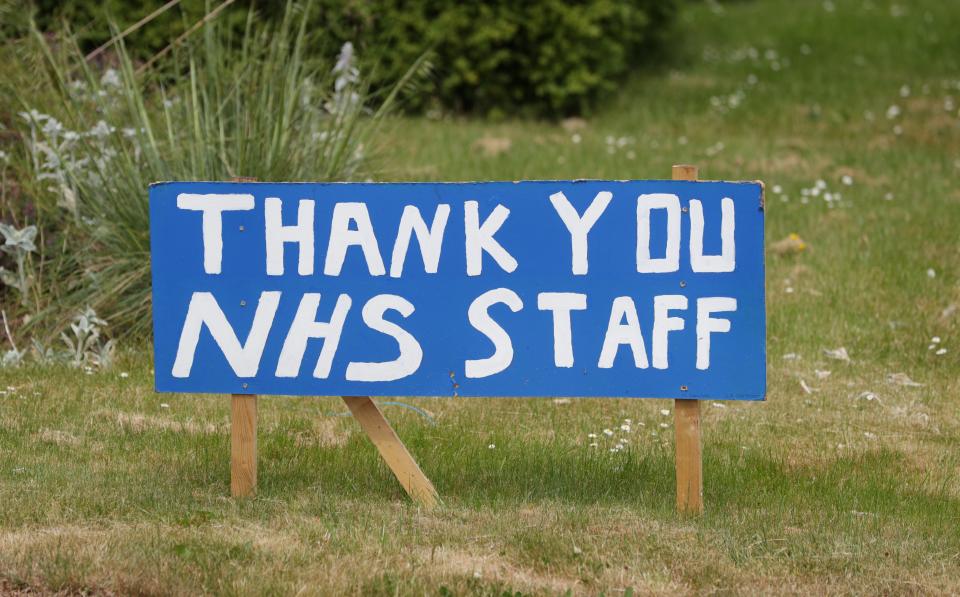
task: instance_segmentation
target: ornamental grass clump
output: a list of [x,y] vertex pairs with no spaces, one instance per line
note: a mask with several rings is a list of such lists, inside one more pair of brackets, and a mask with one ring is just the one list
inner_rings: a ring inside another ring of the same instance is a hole
[[[14,121],[20,133],[20,159],[14,161],[24,211],[36,214],[47,250],[36,257],[55,278],[35,286],[46,298],[29,319],[50,334],[62,329],[77,312],[89,306],[109,321],[114,332],[148,333],[150,325],[150,257],[147,187],[154,181],[228,180],[239,176],[263,181],[348,180],[369,176],[367,153],[376,131],[407,79],[401,81],[388,93],[373,97],[358,69],[351,44],[344,44],[334,65],[306,49],[313,43],[307,27],[308,10],[292,3],[276,24],[260,25],[251,10],[242,35],[212,19],[187,38],[174,43],[156,60],[137,65],[120,38],[114,43],[112,69],[88,62],[70,33],[52,37],[33,28],[28,39],[16,39],[18,54],[30,54],[37,67],[22,87],[6,91],[20,105]],[[406,77],[417,73],[416,63]]]

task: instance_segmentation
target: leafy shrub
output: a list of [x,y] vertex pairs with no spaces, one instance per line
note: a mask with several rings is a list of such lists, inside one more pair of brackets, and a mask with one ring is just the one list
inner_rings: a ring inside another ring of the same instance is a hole
[[[74,37],[51,38],[35,31],[31,40],[18,42],[22,63],[39,64],[28,76],[10,77],[21,87],[5,90],[1,97],[14,97],[22,109],[12,118],[22,142],[11,149],[11,164],[24,208],[40,224],[35,256],[29,245],[18,252],[41,263],[37,268],[25,263],[19,271],[44,272],[48,279],[35,281],[30,288],[44,297],[35,316],[48,333],[62,329],[75,314],[90,306],[119,331],[148,332],[150,320],[150,256],[147,188],[151,182],[169,180],[228,180],[234,177],[253,177],[263,180],[347,180],[364,176],[365,155],[382,116],[392,105],[394,96],[381,97],[377,111],[367,109],[372,102],[355,63],[352,46],[346,43],[335,65],[307,52],[307,14],[292,4],[277,23],[255,27],[252,13],[240,38],[214,20],[153,68],[140,72],[124,46],[118,48],[119,69],[101,70],[85,61]],[[23,213],[2,214],[7,208],[0,207],[0,217],[24,222]],[[8,245],[15,228],[4,229]],[[12,269],[3,276],[13,279]]]
[[[122,29],[134,24],[154,13],[164,2],[150,2],[123,0],[33,0],[36,25],[42,31],[59,30],[61,23],[68,23],[73,31],[73,40],[82,51],[89,52],[112,37],[111,22],[119,24]],[[159,14],[126,39],[128,50],[134,59],[145,60],[161,50],[219,3],[206,0],[181,0],[176,6]],[[233,30],[243,31],[246,11],[238,7],[228,11],[222,16],[221,27],[227,22]],[[281,4],[281,10],[275,12],[281,16],[283,12]]]
[[[451,109],[497,115],[514,114],[556,116],[587,111],[598,96],[614,90],[631,71],[661,45],[680,0],[492,0],[481,2],[458,2],[454,0],[317,0],[311,23],[311,52],[328,55],[345,42],[353,42],[374,68],[374,87],[396,82],[423,53],[430,50],[437,74],[408,105],[420,109],[434,102]],[[120,23],[131,24],[150,11],[141,5],[115,0],[40,0],[40,15],[49,23],[57,13],[85,25],[82,32],[88,46],[110,36],[100,15],[109,10]],[[203,0],[182,0],[180,8],[166,13],[131,38],[141,56],[151,56],[187,24],[197,21],[211,5]],[[262,2],[256,7],[263,19],[278,20],[283,16],[283,3]],[[239,8],[232,8],[223,15],[235,30],[242,27]],[[239,0],[234,6],[253,4],[251,0]]]
[[323,13],[328,29],[336,35],[354,35],[367,55],[375,55],[380,62],[380,75],[390,79],[423,50],[431,49],[438,76],[425,95],[438,99],[444,106],[467,111],[500,114],[522,112],[553,116],[585,111],[600,94],[613,90],[636,64],[660,42],[677,6],[674,0],[538,0],[526,2],[503,0],[458,3],[445,0],[325,0]]

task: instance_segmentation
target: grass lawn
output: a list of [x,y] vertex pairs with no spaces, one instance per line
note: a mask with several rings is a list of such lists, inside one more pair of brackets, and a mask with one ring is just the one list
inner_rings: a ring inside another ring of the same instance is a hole
[[[380,165],[383,179],[456,180],[551,178],[669,178],[671,163],[697,163],[704,179],[762,179],[767,185],[769,394],[767,403],[704,403],[705,515],[692,520],[674,513],[672,401],[409,399],[433,418],[391,405],[384,409],[446,502],[430,513],[411,504],[338,398],[265,398],[260,401],[260,485],[255,500],[229,499],[229,400],[226,396],[155,395],[149,353],[127,352],[112,370],[92,375],[69,369],[0,369],[0,592],[447,595],[713,593],[960,593],[960,168],[960,5],[940,0],[831,0],[691,4],[677,29],[678,58],[659,72],[638,77],[582,124],[414,118],[394,122]],[[793,254],[776,243],[794,232],[807,242],[806,250]],[[831,359],[824,351],[842,347],[850,360]],[[626,450],[609,451],[624,437]]]

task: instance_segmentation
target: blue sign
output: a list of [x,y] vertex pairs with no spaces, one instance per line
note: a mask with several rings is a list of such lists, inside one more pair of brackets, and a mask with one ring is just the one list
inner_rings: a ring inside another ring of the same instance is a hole
[[303,395],[544,396],[640,397],[763,400],[765,393],[765,328],[762,185],[758,183],[663,181],[539,181],[472,183],[157,183],[150,188],[156,386],[158,391]]

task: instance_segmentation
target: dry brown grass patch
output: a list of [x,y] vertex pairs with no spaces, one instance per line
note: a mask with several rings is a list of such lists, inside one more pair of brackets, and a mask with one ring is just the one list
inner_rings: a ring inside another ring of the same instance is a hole
[[228,428],[225,424],[218,425],[211,423],[201,423],[190,420],[184,421],[178,421],[162,417],[137,413],[127,413],[119,411],[100,411],[94,415],[111,422],[121,429],[135,433],[141,433],[149,431],[171,431],[177,433],[202,434],[213,434],[226,432]]
[[337,421],[328,418],[315,420],[311,429],[307,431],[299,431],[291,433],[295,445],[299,447],[321,447],[325,448],[342,446],[346,444],[352,434],[351,430],[346,428]]
[[80,438],[66,431],[44,428],[39,431],[34,437],[41,442],[54,444],[62,446],[78,446],[81,442]]
[[512,588],[547,592],[551,594],[560,594],[570,590],[574,595],[588,594],[580,580],[567,577],[543,574],[528,568],[516,565],[498,554],[491,548],[485,553],[445,547],[433,549],[423,549],[418,551],[417,557],[430,572],[442,577],[461,577],[481,579],[487,582],[500,582]]

